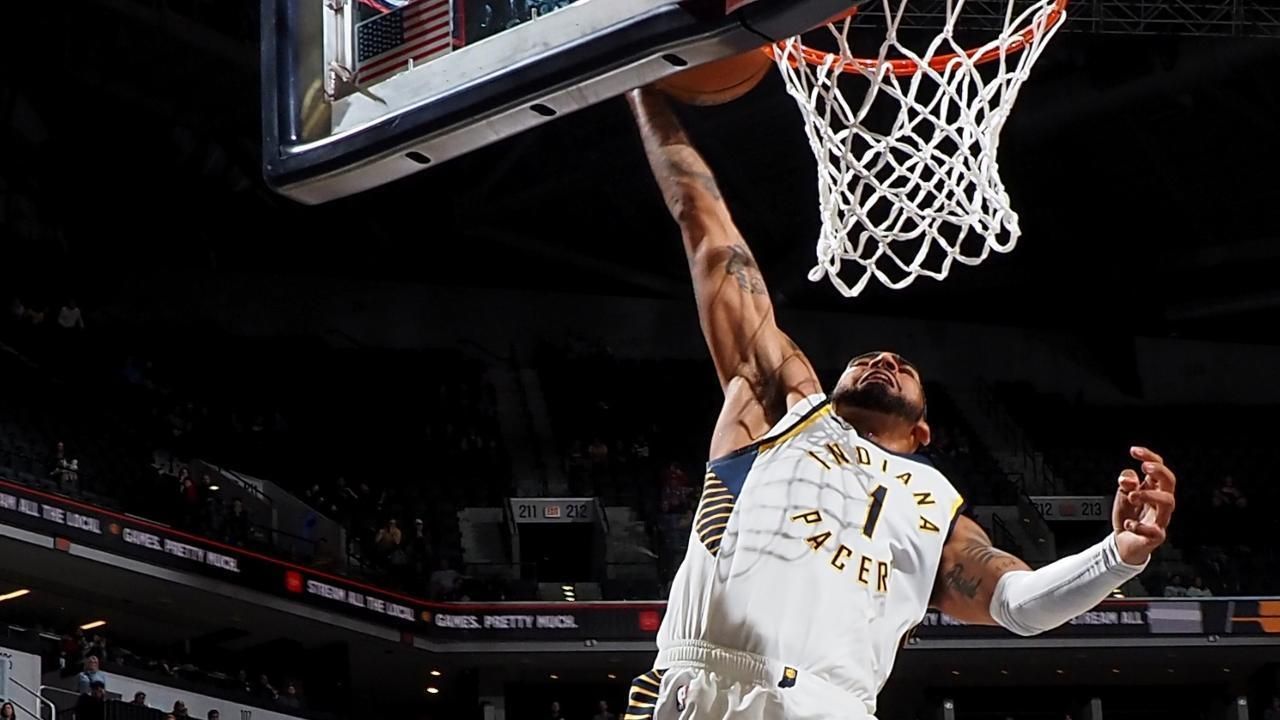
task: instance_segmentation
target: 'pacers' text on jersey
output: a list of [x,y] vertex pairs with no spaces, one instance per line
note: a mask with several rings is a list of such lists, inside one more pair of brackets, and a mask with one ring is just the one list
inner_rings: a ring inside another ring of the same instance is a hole
[[897,455],[864,439],[832,413],[826,398],[817,394],[799,402],[763,441],[710,463],[684,562],[674,581],[659,638],[659,650],[695,640],[763,656],[819,677],[861,699],[868,715],[875,713],[875,697],[888,676],[904,635],[925,616],[944,542],[963,500],[943,475],[920,458]]

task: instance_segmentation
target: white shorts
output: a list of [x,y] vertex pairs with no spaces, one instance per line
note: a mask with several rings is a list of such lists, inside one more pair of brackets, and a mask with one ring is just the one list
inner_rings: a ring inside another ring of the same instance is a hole
[[660,651],[654,669],[632,681],[626,720],[875,720],[860,698],[811,674],[753,654],[722,648],[703,642],[688,642]]

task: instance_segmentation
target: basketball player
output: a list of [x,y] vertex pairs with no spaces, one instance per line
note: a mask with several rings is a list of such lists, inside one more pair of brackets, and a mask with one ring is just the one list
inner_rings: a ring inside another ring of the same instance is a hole
[[995,548],[977,523],[959,514],[964,500],[947,479],[915,453],[931,439],[919,369],[894,352],[878,351],[854,356],[828,397],[805,356],[777,326],[761,273],[732,220],[709,170],[658,93],[641,89],[628,96],[654,176],[682,233],[702,326],[724,394],[724,404],[712,437],[705,485],[685,558],[674,580],[653,670],[633,682],[626,720],[691,718],[814,719],[870,719],[904,636],[933,607],[968,624],[997,624],[1023,636],[1047,631],[1088,610],[1144,569],[1152,551],[1162,543],[1174,506],[1175,477],[1158,454],[1139,446],[1130,449],[1142,472],[1121,471],[1113,508],[1113,531],[1092,548],[1033,571],[1019,559]]

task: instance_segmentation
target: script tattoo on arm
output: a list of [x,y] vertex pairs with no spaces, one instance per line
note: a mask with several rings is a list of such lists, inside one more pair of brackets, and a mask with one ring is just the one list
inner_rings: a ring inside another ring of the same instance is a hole
[[744,244],[739,243],[729,247],[729,257],[725,263],[725,270],[726,274],[733,276],[741,289],[750,294],[759,295],[768,294],[763,278],[755,261],[750,252]]
[[970,571],[964,562],[955,562],[945,574],[943,579],[948,588],[970,599],[976,598],[984,577],[998,577],[1008,571],[1025,567],[1025,564],[1014,556],[990,545],[974,542],[964,547],[960,553],[970,562]]
[[971,577],[966,575],[963,563],[957,563],[944,575],[944,580],[948,588],[968,598],[972,599],[976,597],[981,581],[980,577]]

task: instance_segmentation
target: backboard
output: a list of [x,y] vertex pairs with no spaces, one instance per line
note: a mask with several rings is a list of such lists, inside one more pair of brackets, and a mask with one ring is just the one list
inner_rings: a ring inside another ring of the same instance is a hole
[[850,0],[261,0],[262,100],[265,178],[275,190],[303,203],[318,204],[387,183],[695,65],[735,54],[806,30],[851,7]]

